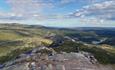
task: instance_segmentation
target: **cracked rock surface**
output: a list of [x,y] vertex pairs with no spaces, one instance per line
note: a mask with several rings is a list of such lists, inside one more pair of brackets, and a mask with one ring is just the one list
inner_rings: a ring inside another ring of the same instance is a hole
[[95,58],[92,59],[92,58],[85,57],[87,56],[82,53],[62,53],[60,54],[56,54],[51,56],[45,55],[41,55],[40,59],[37,54],[32,57],[34,57],[33,59],[35,60],[31,61],[27,61],[29,62],[24,61],[10,66],[6,67],[0,70],[115,70],[115,68],[110,65],[102,65],[97,62]]

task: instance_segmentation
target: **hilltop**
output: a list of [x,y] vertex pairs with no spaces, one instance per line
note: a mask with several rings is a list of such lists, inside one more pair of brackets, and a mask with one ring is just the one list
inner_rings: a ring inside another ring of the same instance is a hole
[[[5,23],[7,24],[0,24],[0,65],[1,63],[0,68],[1,68],[8,65],[11,62],[11,66],[10,67],[8,66],[8,70],[9,70],[9,68],[13,68],[14,70],[18,70],[12,67],[18,67],[17,66],[18,64],[13,64],[13,66],[12,66],[12,62],[14,62],[18,59],[22,59],[22,57],[19,58],[20,55],[26,55],[24,56],[28,57],[28,52],[30,57],[30,54],[33,54],[37,57],[38,56],[38,51],[36,55],[36,53],[32,53],[32,51],[36,50],[41,47],[45,47],[49,49],[50,49],[50,51],[45,50],[39,51],[39,53],[43,53],[42,54],[40,58],[44,57],[44,51],[46,55],[47,53],[48,62],[51,60],[50,56],[55,59],[59,58],[56,62],[55,61],[51,61],[51,62],[60,66],[60,64],[62,64],[66,65],[67,62],[68,62],[72,65],[74,66],[74,64],[71,64],[71,63],[75,61],[71,59],[76,59],[75,66],[80,66],[79,65],[79,64],[77,65],[77,60],[79,60],[81,61],[81,65],[84,63],[90,63],[91,67],[97,68],[97,70],[99,70],[98,68],[98,64],[104,70],[113,70],[115,69],[110,69],[111,67],[114,68],[115,60],[115,42],[114,44],[115,36],[115,28],[93,28],[80,27],[76,28],[60,28],[48,27],[37,25],[28,25],[13,23],[14,24],[9,24]],[[93,56],[97,63],[96,65],[91,63],[90,58],[86,58],[85,54],[80,52],[90,53],[87,55],[89,56]],[[66,55],[69,61],[66,62],[65,63]],[[64,61],[58,63],[57,61],[59,61],[61,59]],[[52,50],[55,55],[51,55],[52,52]],[[40,59],[40,62],[45,61],[41,59]],[[22,65],[25,65],[25,63],[22,63]],[[32,59],[35,57],[31,56]],[[31,62],[32,61],[30,59],[29,62]],[[107,65],[107,69],[104,69],[106,67]],[[60,58],[61,55],[63,58]],[[33,63],[35,61],[33,60],[32,60]],[[65,54],[63,53],[61,52],[65,52]],[[23,59],[25,59],[28,61],[26,58]],[[77,55],[82,55],[80,56]],[[46,58],[44,59],[47,60]],[[82,60],[79,59],[84,59]],[[87,65],[86,67],[88,68]],[[73,56],[77,56],[75,57]],[[20,64],[18,65],[20,66]],[[6,66],[5,68],[7,68]],[[92,55],[89,55],[90,54]],[[70,56],[72,57],[69,57]]]

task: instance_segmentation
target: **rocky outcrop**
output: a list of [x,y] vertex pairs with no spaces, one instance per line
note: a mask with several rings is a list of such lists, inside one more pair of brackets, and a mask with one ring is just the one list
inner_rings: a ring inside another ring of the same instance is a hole
[[20,62],[10,66],[6,67],[0,70],[114,70],[114,68],[110,67],[112,66],[106,65],[107,66],[99,64],[93,56],[94,55],[92,55],[89,53],[84,52],[80,53],[82,52],[78,53],[67,53],[63,52],[59,54],[55,54],[51,56],[49,56],[46,54],[45,54],[40,55],[40,58],[38,53],[37,52],[34,56],[30,57],[33,59],[29,61],[26,61]]

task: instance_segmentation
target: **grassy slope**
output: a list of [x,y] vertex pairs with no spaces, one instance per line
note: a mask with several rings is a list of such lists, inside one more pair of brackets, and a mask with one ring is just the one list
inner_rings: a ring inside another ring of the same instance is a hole
[[[52,41],[48,39],[46,39],[42,38],[46,35],[44,34],[47,34],[47,30],[43,29],[35,28],[27,28],[23,26],[16,25],[15,27],[13,26],[8,25],[6,26],[2,25],[1,27],[0,25],[0,59],[3,59],[2,58],[2,56],[6,56],[8,55],[13,51],[17,49],[21,49],[20,51],[26,48],[30,48],[37,47],[41,45],[43,44],[41,43],[46,43],[44,44],[48,45],[52,43]],[[1,60],[0,61],[3,61]]]

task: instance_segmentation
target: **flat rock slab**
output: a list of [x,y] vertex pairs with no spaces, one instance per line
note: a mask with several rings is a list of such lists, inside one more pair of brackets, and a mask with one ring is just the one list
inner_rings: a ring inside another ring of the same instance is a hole
[[[36,65],[36,68],[32,70],[115,70],[114,68],[111,67],[113,66],[107,65],[106,66],[96,63],[93,64],[90,60],[89,58],[88,60],[87,56],[86,58],[84,54],[78,53],[65,53],[61,54],[56,54],[52,56],[47,56],[47,60],[42,60],[35,63],[39,65]],[[27,67],[27,63],[23,63],[21,64],[17,64],[7,67],[6,67],[3,69],[0,70],[29,70],[28,65]]]

